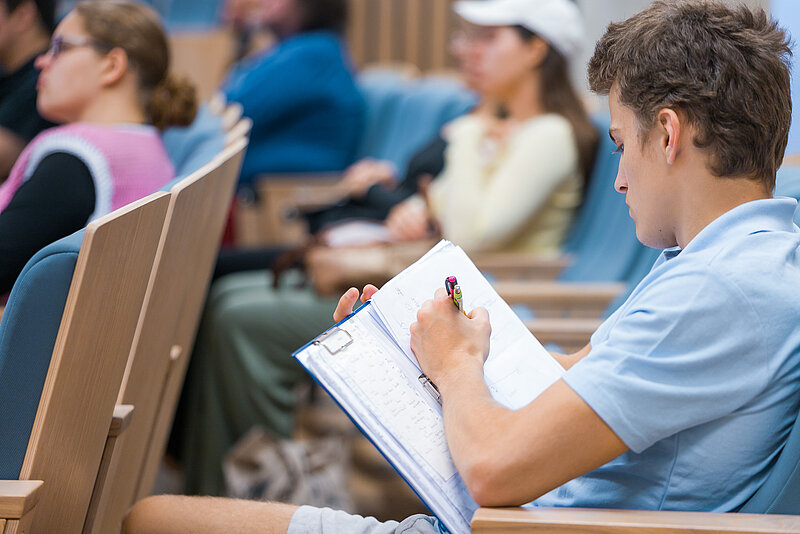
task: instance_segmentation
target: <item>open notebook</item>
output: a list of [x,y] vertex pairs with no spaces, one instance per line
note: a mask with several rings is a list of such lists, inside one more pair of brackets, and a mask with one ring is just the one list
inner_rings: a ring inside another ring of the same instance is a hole
[[424,301],[432,298],[436,289],[443,286],[446,276],[455,275],[462,289],[465,311],[480,306],[487,308],[492,328],[489,355],[484,367],[485,380],[495,400],[514,410],[526,405],[558,379],[564,370],[541,345],[497,293],[460,248],[447,241],[441,241],[420,259],[383,286],[372,299],[343,321],[297,351],[294,355],[316,380],[336,401],[450,531],[455,534],[470,533],[469,523],[477,506],[460,478],[449,452],[444,431],[441,407],[419,381],[421,371],[410,346],[409,326],[415,321],[417,311]]

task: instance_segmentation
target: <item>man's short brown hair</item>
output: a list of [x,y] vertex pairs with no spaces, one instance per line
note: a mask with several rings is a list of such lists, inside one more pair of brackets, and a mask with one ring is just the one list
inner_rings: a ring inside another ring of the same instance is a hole
[[744,176],[763,181],[771,190],[787,144],[792,111],[789,68],[791,49],[786,33],[760,9],[753,11],[744,6],[729,7],[715,0],[657,0],[648,8],[623,22],[610,24],[606,33],[598,43],[589,65],[589,81],[591,89],[600,94],[608,94],[616,81],[620,101],[636,113],[642,135],[651,132],[660,109],[669,108],[681,111],[696,131],[695,146],[708,150],[711,171],[717,176]]

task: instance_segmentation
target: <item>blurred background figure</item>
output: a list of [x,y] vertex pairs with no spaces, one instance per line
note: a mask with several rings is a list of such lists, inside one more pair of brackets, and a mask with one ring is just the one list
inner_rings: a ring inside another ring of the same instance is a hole
[[[455,4],[472,29],[457,48],[467,79],[485,99],[476,110],[446,126],[438,145],[439,163],[418,174],[410,165],[410,194],[416,193],[419,176],[442,174],[430,188],[430,213],[426,207],[424,190],[393,209],[386,224],[395,239],[418,239],[431,236],[429,220],[441,217],[445,238],[451,230],[457,239],[477,238],[474,248],[489,250],[557,251],[580,201],[584,172],[591,164],[597,135],[567,77],[567,57],[580,45],[580,14],[569,0],[489,0]],[[218,495],[224,491],[222,461],[231,446],[256,424],[283,438],[292,434],[296,386],[308,377],[290,354],[329,325],[335,300],[321,298],[311,289],[285,285],[274,289],[264,271],[230,274],[218,280],[212,289],[200,329],[183,400],[184,414],[176,428],[182,449],[187,492]],[[344,177],[354,182],[353,196],[391,180],[391,169],[378,162],[363,162],[349,173],[363,172],[368,178]],[[500,10],[505,18],[484,19]],[[458,232],[461,224],[474,236]],[[451,198],[455,206],[448,212]]]
[[37,134],[52,124],[42,118],[36,108],[36,83],[38,73],[34,66],[34,59],[47,49],[55,23],[55,0],[0,0],[0,182],[4,181],[25,145]]
[[153,192],[174,177],[174,170],[161,142],[159,130],[172,125],[188,125],[193,119],[197,108],[193,86],[169,76],[169,48],[158,16],[150,7],[128,0],[90,0],[78,3],[56,28],[49,50],[36,59],[36,67],[40,72],[38,82],[38,108],[44,117],[62,125],[40,133],[23,151],[0,190],[0,293],[8,292],[25,263],[38,250],[53,241],[79,230],[88,222]]
[[578,8],[567,0],[489,0],[481,2],[457,2],[455,11],[475,28],[473,38],[480,58],[475,67],[476,88],[494,105],[491,113],[475,113],[457,120],[447,128],[449,142],[442,174],[426,192],[396,208],[386,222],[391,235],[395,240],[410,240],[441,235],[470,251],[503,250],[550,253],[558,251],[566,235],[576,208],[580,205],[583,182],[591,171],[597,134],[569,80],[567,59],[580,49],[583,32]]
[[228,101],[242,103],[244,115],[253,120],[250,144],[244,161],[240,183],[251,185],[259,174],[342,170],[352,162],[363,119],[363,103],[353,81],[350,60],[342,37],[347,20],[347,0],[228,0],[225,13],[245,39],[255,29],[266,27],[276,39],[275,45],[241,61],[233,67],[222,87]]

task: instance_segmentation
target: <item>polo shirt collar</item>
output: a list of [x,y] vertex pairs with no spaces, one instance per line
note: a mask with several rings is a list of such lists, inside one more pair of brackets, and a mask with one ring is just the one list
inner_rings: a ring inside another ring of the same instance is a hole
[[786,232],[794,232],[796,228],[793,221],[793,216],[798,203],[795,199],[787,198],[774,198],[751,201],[740,205],[718,217],[699,232],[687,245],[683,251],[677,246],[663,251],[664,260],[669,260],[681,254],[696,252],[704,250],[721,242],[761,232],[781,231]]

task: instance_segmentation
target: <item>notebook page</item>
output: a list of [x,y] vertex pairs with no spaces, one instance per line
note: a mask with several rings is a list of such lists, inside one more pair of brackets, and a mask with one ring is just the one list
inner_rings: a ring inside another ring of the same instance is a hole
[[469,521],[477,506],[469,495],[453,464],[445,439],[441,408],[422,388],[417,379],[418,371],[391,340],[387,338],[368,309],[357,314],[340,326],[349,333],[353,341],[338,353],[332,354],[321,346],[309,345],[295,356],[306,367],[362,429],[432,510],[454,533],[469,533]]
[[489,356],[484,367],[485,380],[495,400],[512,409],[518,409],[530,402],[559,378],[564,370],[540,344],[475,266],[461,248],[443,240],[416,262],[385,284],[374,296],[372,300],[378,314],[406,356],[418,367],[410,345],[409,327],[416,319],[416,314],[423,302],[432,298],[436,290],[444,286],[445,277],[456,276],[463,294],[464,309],[468,311],[479,306],[487,309],[492,327]]

